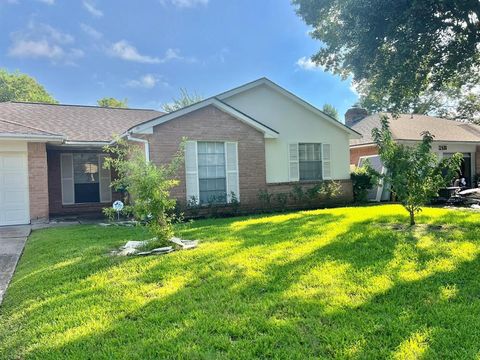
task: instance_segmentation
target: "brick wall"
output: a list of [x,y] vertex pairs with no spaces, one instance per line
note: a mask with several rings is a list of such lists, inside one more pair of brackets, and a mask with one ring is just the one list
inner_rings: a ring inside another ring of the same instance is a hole
[[[62,205],[61,178],[60,157],[61,151],[55,150],[47,150],[48,166],[48,181],[49,211],[50,215],[54,216],[92,214],[101,214],[102,209],[109,204],[101,203],[91,203],[67,205]],[[112,199],[114,201],[121,198],[121,194],[113,192]]]
[[[163,164],[168,163],[177,150],[183,136],[191,140],[208,141],[238,141],[238,150],[240,198],[242,203],[248,204],[256,201],[258,190],[266,187],[265,147],[263,134],[250,126],[245,124],[228,114],[212,106],[198,110],[155,127],[153,133],[150,137],[150,160],[157,164]],[[172,190],[172,194],[183,206],[186,202],[186,190],[184,166],[181,166],[178,175],[181,184]]]
[[359,157],[364,156],[376,155],[378,154],[378,150],[375,144],[371,146],[357,147],[350,148],[350,164],[353,165],[358,166]]
[[[157,126],[154,129],[153,135],[149,135],[151,161],[157,164],[166,164],[178,149],[182,137],[186,137],[192,140],[209,141],[238,141],[238,147],[240,199],[241,206],[244,210],[253,209],[258,209],[262,206],[258,196],[259,190],[266,189],[271,193],[290,192],[294,183],[266,184],[265,150],[264,135],[260,132],[212,106],[210,106]],[[180,167],[178,178],[181,184],[172,191],[172,196],[176,198],[181,205],[185,205],[186,199],[186,191],[184,165]],[[351,180],[340,180],[342,189],[341,194],[332,202],[341,203],[351,202],[353,198]],[[306,183],[302,184],[307,188],[314,185]],[[303,206],[296,203],[296,207]],[[326,201],[320,201],[322,205]]]
[[30,210],[30,217],[33,222],[47,220],[49,216],[48,178],[47,169],[47,162],[46,143],[28,143],[29,194]]

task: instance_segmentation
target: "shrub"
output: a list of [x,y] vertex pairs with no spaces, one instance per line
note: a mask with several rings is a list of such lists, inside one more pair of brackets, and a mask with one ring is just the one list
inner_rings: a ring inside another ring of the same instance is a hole
[[[135,219],[145,223],[150,232],[156,239],[156,245],[164,245],[173,235],[173,228],[172,224],[176,219],[175,210],[176,200],[170,198],[170,190],[179,183],[175,176],[178,169],[183,160],[183,143],[168,165],[157,166],[145,160],[143,152],[138,146],[132,145],[122,139],[118,139],[114,145],[108,145],[104,149],[111,156],[106,158],[105,167],[114,170],[117,174],[117,178],[113,180],[111,186],[115,189],[124,189],[128,194],[130,199],[128,206]],[[104,212],[109,214],[109,209]]]
[[295,203],[301,203],[305,200],[306,196],[306,195],[301,185],[299,184],[294,184],[290,193],[290,195]]
[[230,202],[229,204],[231,208],[234,215],[238,214],[240,206],[240,203],[238,198],[235,192],[231,191],[230,196]]
[[288,193],[279,193],[275,194],[275,200],[278,207],[281,211],[285,211],[288,201]]
[[267,209],[270,210],[272,207],[272,202],[273,194],[269,193],[267,189],[263,189],[258,191],[258,198],[262,204],[263,209]]
[[353,193],[355,202],[366,202],[367,200],[368,191],[372,189],[377,185],[381,177],[381,176],[376,170],[372,168],[369,161],[367,160],[362,167],[356,167],[354,171],[351,174],[351,178],[353,186]]

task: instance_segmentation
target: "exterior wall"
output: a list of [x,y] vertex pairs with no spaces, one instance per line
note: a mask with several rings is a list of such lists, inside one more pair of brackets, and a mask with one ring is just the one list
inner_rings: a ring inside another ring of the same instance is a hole
[[[62,151],[49,149],[51,150],[47,150],[48,168],[48,184],[49,206],[49,212],[51,216],[75,215],[88,214],[100,214],[103,208],[109,205],[105,203],[90,203],[67,205],[62,204],[61,176],[60,159],[60,155]],[[120,193],[112,192],[112,202],[122,197]],[[70,150],[69,150],[64,152],[75,152]]]
[[[313,186],[314,182],[303,182],[295,183],[289,182],[270,184],[266,183],[265,142],[263,134],[238,120],[212,106],[211,106],[159,125],[154,128],[153,134],[148,136],[150,144],[150,160],[159,165],[168,163],[177,150],[183,137],[193,140],[202,141],[238,141],[239,184],[240,202],[242,210],[257,210],[261,208],[261,203],[258,196],[259,190],[267,190],[271,193],[289,193],[295,184],[299,184],[307,188]],[[342,203],[351,202],[353,198],[352,186],[350,180],[340,180],[342,189],[340,195],[331,201],[319,201],[318,205],[327,203]],[[183,165],[179,170],[178,177],[180,184],[172,190],[172,194],[183,207],[186,202],[186,194],[185,173]],[[302,207],[306,204],[289,204],[290,207]]]
[[476,157],[475,155],[476,161],[476,169],[475,174],[479,175],[480,177],[480,145],[477,145],[476,150]]
[[358,166],[358,162],[360,157],[365,156],[377,155],[378,154],[378,150],[376,146],[372,145],[373,146],[352,147],[350,149],[350,165]]
[[[238,142],[239,193],[241,203],[254,204],[257,200],[258,191],[266,186],[265,177],[265,151],[264,134],[212,106],[210,106],[154,127],[153,134],[148,136],[150,143],[150,159],[156,164],[167,164],[178,150],[183,137],[193,140],[204,141],[234,141]],[[185,205],[186,197],[185,170],[183,165],[179,170],[180,185],[172,190],[172,196],[176,198],[180,204]]]
[[28,166],[29,188],[29,197],[30,215],[31,221],[44,221],[48,220],[49,214],[49,204],[48,183],[47,160],[46,143],[28,143],[27,147],[28,151]]
[[265,140],[266,168],[266,179],[268,183],[283,183],[289,181],[289,171],[288,144],[302,142],[331,143],[331,152],[332,175],[333,179],[350,179],[349,162],[349,136],[346,131],[322,118],[280,93],[264,85],[232,96],[223,100],[228,104],[279,132],[279,138]]

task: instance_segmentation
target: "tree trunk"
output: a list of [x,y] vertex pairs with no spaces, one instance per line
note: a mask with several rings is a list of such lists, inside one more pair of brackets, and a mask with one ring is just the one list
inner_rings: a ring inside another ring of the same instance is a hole
[[414,226],[415,224],[415,212],[413,210],[409,210],[410,216],[410,226]]

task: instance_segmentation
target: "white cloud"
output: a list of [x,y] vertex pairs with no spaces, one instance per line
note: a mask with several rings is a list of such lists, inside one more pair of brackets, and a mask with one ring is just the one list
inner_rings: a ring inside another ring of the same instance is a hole
[[162,5],[172,4],[171,5],[181,8],[192,8],[200,5],[201,6],[206,6],[209,2],[209,0],[159,0]]
[[136,47],[131,44],[125,40],[121,40],[111,45],[109,49],[110,54],[116,57],[118,57],[124,60],[129,61],[144,63],[155,64],[166,63],[173,60],[177,60],[185,62],[192,63],[198,61],[193,57],[186,57],[181,55],[179,50],[170,48],[166,50],[164,57],[161,58],[157,57],[140,54]]
[[103,36],[103,34],[97,30],[90,26],[83,23],[81,23],[80,26],[81,30],[86,34],[95,39],[101,39]]
[[9,56],[20,58],[43,58],[48,59],[53,63],[75,64],[76,60],[84,56],[84,51],[70,46],[74,43],[74,38],[69,34],[63,33],[47,24],[38,24],[31,21],[25,30],[11,33],[12,43],[8,51]]
[[[144,88],[149,89],[153,88],[160,82],[161,82],[161,77],[150,74],[145,74],[147,75],[142,76],[138,79],[130,80],[126,83],[127,86],[137,88]],[[162,82],[165,85],[169,85],[165,82]]]
[[124,60],[143,63],[159,63],[162,61],[158,58],[140,54],[136,48],[125,40],[121,40],[113,44],[110,49],[111,54]]
[[319,65],[318,65],[311,60],[311,58],[307,57],[301,57],[301,58],[297,60],[296,65],[299,68],[303,70],[311,71],[315,71],[320,70],[324,71],[324,67]]
[[103,16],[103,12],[99,9],[96,6],[91,0],[84,0],[83,3],[84,8],[92,15],[95,17],[101,17]]

